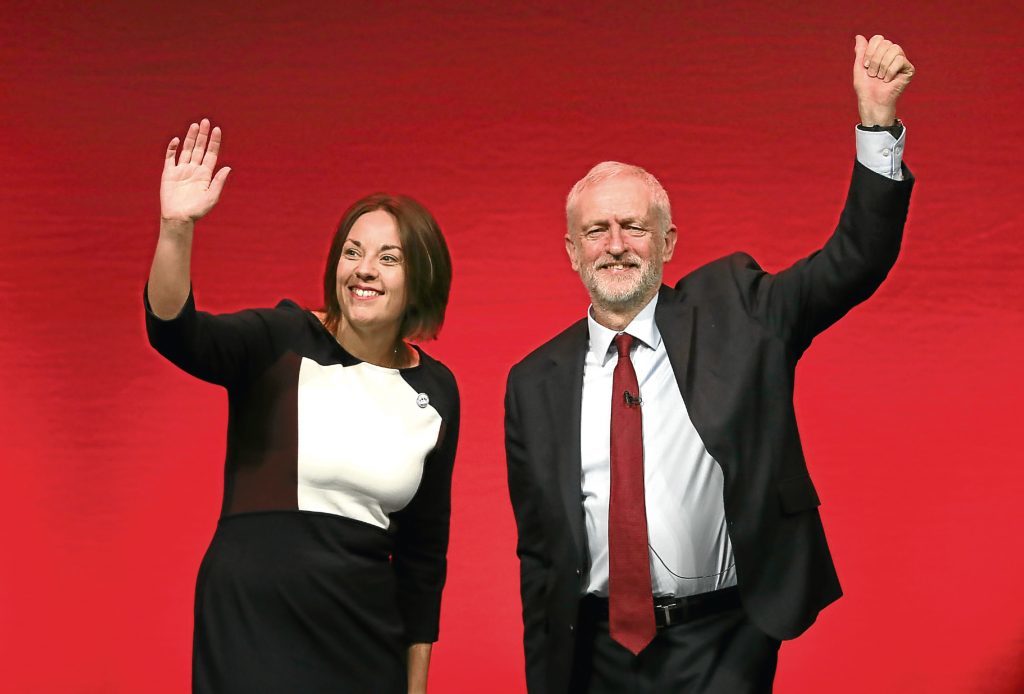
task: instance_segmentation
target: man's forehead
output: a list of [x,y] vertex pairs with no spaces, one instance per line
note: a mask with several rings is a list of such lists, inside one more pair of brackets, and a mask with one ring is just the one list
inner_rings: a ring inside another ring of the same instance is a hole
[[652,200],[651,192],[638,177],[630,175],[618,175],[593,184],[582,191],[578,201],[577,216],[583,223],[605,219],[639,219],[647,216]]

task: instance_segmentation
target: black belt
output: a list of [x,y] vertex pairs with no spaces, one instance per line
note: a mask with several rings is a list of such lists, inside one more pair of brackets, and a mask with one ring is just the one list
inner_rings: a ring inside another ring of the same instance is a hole
[[[662,628],[695,620],[711,614],[741,607],[741,603],[738,588],[734,586],[718,590],[682,597],[666,596],[654,598],[652,604],[655,615],[656,627]],[[607,622],[609,618],[608,599],[588,593],[581,602],[581,609],[586,611],[595,622]]]

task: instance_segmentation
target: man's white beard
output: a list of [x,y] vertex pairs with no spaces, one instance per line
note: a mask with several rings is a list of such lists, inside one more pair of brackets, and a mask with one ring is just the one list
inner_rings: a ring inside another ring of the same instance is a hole
[[[653,289],[661,285],[662,265],[660,258],[652,258],[645,262],[633,255],[629,255],[619,259],[602,259],[590,266],[582,266],[579,274],[595,306],[616,310],[628,309],[645,300]],[[623,278],[610,277],[606,271],[598,270],[599,266],[611,263],[618,262],[636,264],[638,272],[628,282]]]

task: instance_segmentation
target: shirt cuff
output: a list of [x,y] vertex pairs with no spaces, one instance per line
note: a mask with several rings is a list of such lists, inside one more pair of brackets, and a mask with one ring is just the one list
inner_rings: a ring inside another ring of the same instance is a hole
[[857,160],[867,168],[888,178],[899,181],[903,181],[902,164],[906,132],[905,126],[897,139],[889,131],[870,131],[857,127],[855,131],[856,135]]

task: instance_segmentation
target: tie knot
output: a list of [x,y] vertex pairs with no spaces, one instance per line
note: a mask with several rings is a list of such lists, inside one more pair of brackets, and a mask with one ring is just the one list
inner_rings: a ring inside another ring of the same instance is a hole
[[634,339],[631,335],[624,333],[620,333],[615,336],[614,341],[619,358],[628,357]]

